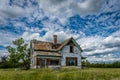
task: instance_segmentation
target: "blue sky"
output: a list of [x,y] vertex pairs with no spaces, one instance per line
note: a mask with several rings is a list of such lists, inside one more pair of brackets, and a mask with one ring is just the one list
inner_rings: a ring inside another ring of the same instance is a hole
[[70,37],[74,37],[76,40],[81,46],[84,52],[82,53],[83,55],[88,57],[87,59],[91,62],[107,62],[120,61],[120,5],[120,0],[0,0],[0,56],[7,55],[9,54],[5,48],[6,46],[11,45],[12,40],[22,37],[22,39],[23,37],[28,44],[30,40],[35,39],[47,41],[52,41],[52,38],[53,34],[57,34],[59,42],[61,42],[66,39]]

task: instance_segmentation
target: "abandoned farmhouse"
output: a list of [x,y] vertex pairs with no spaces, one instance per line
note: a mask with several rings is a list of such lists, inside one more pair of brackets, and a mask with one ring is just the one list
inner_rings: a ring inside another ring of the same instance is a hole
[[35,40],[31,40],[30,44],[31,62],[31,68],[35,68],[50,67],[56,67],[71,66],[75,66],[79,68],[81,68],[81,60],[82,62],[81,58],[82,58],[81,54],[82,50],[80,46],[75,40],[73,37],[72,39],[72,37],[60,43],[57,42],[57,35],[53,35],[53,42],[48,42]]

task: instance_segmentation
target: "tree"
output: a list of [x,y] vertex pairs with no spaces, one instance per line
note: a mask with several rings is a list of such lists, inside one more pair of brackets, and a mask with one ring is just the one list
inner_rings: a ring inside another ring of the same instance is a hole
[[9,66],[8,59],[7,61],[8,56],[4,56],[6,55],[2,56],[1,57],[0,64],[0,68],[8,68]]
[[27,69],[29,69],[29,65],[30,61],[28,60],[30,60],[29,56],[30,58],[29,53],[29,49],[27,48],[28,44],[25,43],[23,38],[19,38],[21,39],[17,39],[11,42],[13,43],[14,47],[8,46],[7,47],[8,52],[10,53],[9,58],[8,60],[13,68],[20,67]]

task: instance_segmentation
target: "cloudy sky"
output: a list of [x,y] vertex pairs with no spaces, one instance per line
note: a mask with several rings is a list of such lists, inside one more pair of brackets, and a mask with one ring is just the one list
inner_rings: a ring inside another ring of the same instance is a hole
[[59,42],[61,42],[66,39],[72,37],[74,37],[76,40],[81,46],[84,52],[81,54],[88,57],[87,59],[91,62],[107,62],[120,61],[120,0],[0,0],[0,56],[9,54],[5,48],[6,46],[11,45],[12,45],[11,41],[15,39],[21,37],[25,39],[26,43],[33,39],[43,40],[48,41],[52,41],[52,37],[53,33],[58,35]]

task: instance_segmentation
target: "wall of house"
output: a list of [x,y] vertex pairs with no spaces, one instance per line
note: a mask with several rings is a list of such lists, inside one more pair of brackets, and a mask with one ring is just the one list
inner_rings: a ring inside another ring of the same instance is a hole
[[36,52],[34,51],[32,55],[31,53],[31,65],[30,63],[31,68],[36,68],[37,67],[36,64]]
[[66,57],[77,57],[77,61],[78,59],[77,63],[78,67],[82,68],[81,67],[81,52],[75,45],[74,48],[74,53],[70,53],[70,47],[71,46],[67,45],[66,46],[65,45],[61,51],[62,57],[61,62],[61,66],[66,66]]

